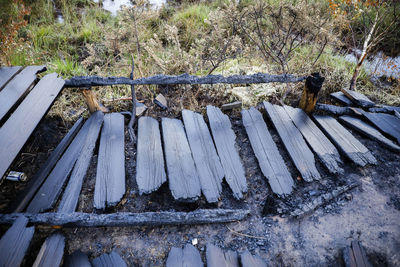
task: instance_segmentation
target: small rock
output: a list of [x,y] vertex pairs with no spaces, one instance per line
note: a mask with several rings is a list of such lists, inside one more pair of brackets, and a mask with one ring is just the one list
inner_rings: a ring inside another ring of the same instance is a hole
[[166,109],[168,108],[167,104],[167,100],[166,99],[162,94],[158,94],[154,101],[154,103],[161,107],[162,109]]
[[346,194],[345,197],[348,201],[351,201],[352,199],[352,194]]

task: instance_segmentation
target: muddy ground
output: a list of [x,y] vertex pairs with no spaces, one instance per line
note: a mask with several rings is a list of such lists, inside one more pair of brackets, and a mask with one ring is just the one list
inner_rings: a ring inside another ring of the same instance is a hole
[[[126,140],[126,170],[127,192],[121,204],[115,208],[105,212],[128,211],[133,212],[156,211],[190,211],[199,208],[242,208],[251,210],[251,215],[244,220],[232,223],[189,226],[98,228],[67,228],[56,230],[41,226],[37,227],[34,238],[24,264],[29,267],[34,260],[44,239],[53,231],[61,231],[66,237],[65,255],[79,249],[88,254],[91,259],[105,252],[116,250],[130,266],[163,266],[169,251],[173,246],[181,247],[186,243],[197,240],[197,247],[205,261],[205,245],[210,242],[225,249],[241,252],[248,250],[254,254],[258,254],[271,266],[343,266],[342,251],[352,240],[360,240],[365,248],[369,259],[374,266],[400,266],[400,155],[393,153],[375,142],[353,133],[368,148],[379,161],[378,165],[361,168],[342,157],[346,174],[339,176],[330,175],[318,161],[317,166],[324,178],[317,182],[307,183],[301,180],[271,123],[265,118],[274,140],[278,146],[296,183],[295,193],[284,199],[280,199],[273,194],[259,167],[240,119],[238,112],[229,113],[236,134],[238,147],[246,172],[249,189],[245,199],[241,201],[234,199],[228,186],[224,181],[221,201],[216,204],[207,204],[204,197],[192,204],[181,204],[174,201],[168,189],[168,185],[164,184],[158,191],[150,195],[140,196],[135,180],[136,149]],[[40,124],[24,148],[12,169],[26,172],[30,177],[37,170],[60,140],[70,126],[58,119],[45,119]],[[336,188],[354,182],[360,182],[359,186],[334,200],[301,219],[290,218],[288,214],[300,205]],[[92,209],[97,157],[96,150],[82,190],[78,210],[84,212],[99,212]],[[25,184],[5,181],[1,187],[0,208],[3,209],[19,190],[23,189]],[[148,113],[152,116],[173,116],[173,113],[152,107]],[[0,235],[9,227],[2,225]]]

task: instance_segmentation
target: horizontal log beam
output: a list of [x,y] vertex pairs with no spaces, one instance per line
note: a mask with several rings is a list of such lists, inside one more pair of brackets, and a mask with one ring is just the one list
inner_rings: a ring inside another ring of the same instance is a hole
[[76,76],[65,81],[65,87],[85,87],[84,90],[91,86],[105,86],[122,84],[131,85],[148,85],[152,84],[159,85],[186,84],[216,84],[220,83],[233,84],[269,83],[273,82],[284,83],[293,83],[300,82],[306,79],[308,77],[297,77],[289,74],[273,75],[261,73],[250,75],[234,75],[226,77],[219,75],[196,76],[185,74],[175,76],[169,75],[157,75],[149,77],[139,78],[134,80],[124,77],[110,77],[88,76]]
[[173,225],[187,225],[230,222],[241,220],[245,218],[250,212],[249,210],[235,209],[232,210],[228,209],[201,209],[191,212],[170,212],[166,211],[160,212],[149,212],[137,213],[125,212],[106,214],[82,213],[78,212],[70,213],[42,213],[36,214],[24,213],[0,214],[0,224],[11,224],[20,216],[25,216],[33,224],[70,227],[111,227],[134,226],[150,226]]

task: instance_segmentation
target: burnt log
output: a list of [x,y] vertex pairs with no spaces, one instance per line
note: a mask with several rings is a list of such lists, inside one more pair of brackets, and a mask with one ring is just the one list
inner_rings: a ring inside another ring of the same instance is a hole
[[300,101],[299,106],[302,109],[307,113],[309,113],[313,111],[317,101],[317,98],[318,94],[322,87],[322,85],[325,79],[324,77],[321,77],[319,73],[314,73],[307,77],[306,81]]
[[323,104],[319,103],[317,105],[316,103],[315,110],[317,111],[321,111],[326,113],[330,115],[354,115],[354,109],[350,107],[344,107],[327,104]]

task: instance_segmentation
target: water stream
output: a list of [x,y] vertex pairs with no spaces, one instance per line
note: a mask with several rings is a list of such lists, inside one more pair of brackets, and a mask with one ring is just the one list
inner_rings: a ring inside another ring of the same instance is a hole
[[[132,4],[130,0],[102,0],[104,1],[99,0],[94,0],[94,2],[99,3],[99,1],[102,3],[103,9],[110,11],[113,16],[116,16],[118,11],[120,10],[122,6],[128,6],[128,7],[132,6]],[[166,3],[166,0],[151,0],[149,1],[153,8],[159,8],[164,4]]]

